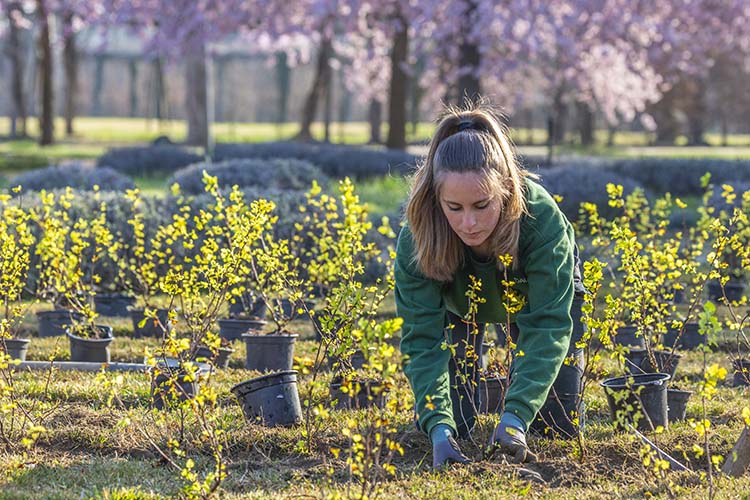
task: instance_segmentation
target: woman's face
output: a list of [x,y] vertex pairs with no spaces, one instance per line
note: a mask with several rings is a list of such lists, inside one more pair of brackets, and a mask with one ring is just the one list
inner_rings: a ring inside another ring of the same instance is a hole
[[440,204],[450,226],[464,243],[471,248],[479,255],[490,257],[489,237],[497,225],[501,212],[501,201],[499,196],[488,190],[487,184],[481,174],[473,173],[465,173],[445,172],[440,174]]

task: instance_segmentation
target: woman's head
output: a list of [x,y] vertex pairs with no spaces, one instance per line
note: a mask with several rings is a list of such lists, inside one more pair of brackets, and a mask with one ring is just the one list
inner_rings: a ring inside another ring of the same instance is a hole
[[484,103],[467,109],[449,107],[441,118],[431,142],[426,160],[416,171],[406,213],[415,242],[415,261],[426,276],[448,282],[463,260],[465,244],[478,253],[490,256],[509,254],[516,258],[517,252],[520,216],[525,212],[524,177],[528,175],[518,164],[506,132],[497,116]]

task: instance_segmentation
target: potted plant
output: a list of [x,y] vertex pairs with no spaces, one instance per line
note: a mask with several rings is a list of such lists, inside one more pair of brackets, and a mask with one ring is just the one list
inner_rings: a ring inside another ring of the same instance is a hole
[[246,369],[262,371],[288,371],[292,369],[294,347],[298,334],[286,330],[293,317],[283,303],[285,298],[295,303],[302,298],[301,283],[299,276],[299,258],[291,254],[288,240],[278,240],[268,231],[258,241],[258,245],[253,248],[249,256],[248,265],[251,275],[262,299],[267,305],[273,328],[267,333],[251,332],[240,334],[246,346]]
[[738,194],[732,185],[724,184],[721,193],[713,193],[713,186],[709,186],[705,199],[707,207],[705,211],[709,219],[713,218],[725,226],[727,230],[723,240],[723,245],[716,249],[719,256],[719,266],[722,276],[708,283],[708,292],[710,300],[735,302],[741,300],[750,274],[750,222],[746,216],[750,208],[750,190]]
[[[251,331],[257,332],[263,330],[267,323],[264,318],[268,311],[268,308],[262,297],[251,290],[247,289],[244,285],[238,285],[229,292],[229,297],[230,305],[228,318],[223,318],[218,320],[220,338],[230,341],[237,340],[242,338],[242,334]],[[244,270],[249,273],[249,270]]]
[[102,279],[96,272],[95,263],[104,253],[112,251],[115,247],[112,234],[106,226],[106,204],[100,201],[99,192],[95,191],[94,199],[98,203],[90,217],[85,214],[71,219],[68,209],[74,199],[73,191],[69,189],[57,198],[54,193],[40,192],[41,204],[31,209],[31,219],[41,228],[41,234],[37,242],[36,250],[39,271],[38,292],[42,297],[51,298],[57,303],[65,303],[72,311],[70,324],[65,325],[66,333],[71,343],[71,360],[76,361],[109,362],[109,346],[113,339],[111,327],[96,324],[95,320],[97,316],[91,305],[95,286]]
[[206,189],[213,199],[207,210],[195,210],[182,198],[179,208],[172,221],[159,229],[159,234],[172,245],[164,250],[167,273],[158,283],[160,291],[168,296],[170,303],[178,306],[185,324],[183,328],[170,331],[165,336],[159,349],[148,361],[154,366],[154,379],[167,377],[168,382],[153,386],[155,401],[169,388],[179,388],[181,380],[199,378],[199,366],[193,361],[200,349],[206,346],[217,351],[220,347],[220,337],[214,332],[214,325],[230,289],[240,281],[240,263],[249,261],[254,246],[270,225],[273,203],[262,200],[253,201],[248,207],[241,193],[235,186],[227,199],[219,189],[217,178],[204,174]]
[[2,300],[2,321],[0,321],[0,350],[13,359],[24,360],[31,339],[18,337],[20,323],[30,304],[24,304],[21,299],[28,279],[31,259],[31,249],[35,242],[31,229],[29,213],[20,207],[20,203],[12,205],[10,195],[0,195],[0,206],[2,213],[0,220],[0,296]]
[[127,190],[125,197],[130,204],[130,216],[127,221],[130,234],[119,239],[127,242],[119,248],[118,274],[122,289],[126,290],[128,295],[135,298],[135,303],[129,307],[129,314],[132,319],[134,337],[153,337],[162,338],[170,332],[177,322],[177,316],[174,312],[176,307],[172,301],[159,300],[161,276],[167,272],[167,255],[171,250],[167,241],[169,236],[163,227],[158,228],[154,234],[148,234],[144,219],[144,201],[138,189]]

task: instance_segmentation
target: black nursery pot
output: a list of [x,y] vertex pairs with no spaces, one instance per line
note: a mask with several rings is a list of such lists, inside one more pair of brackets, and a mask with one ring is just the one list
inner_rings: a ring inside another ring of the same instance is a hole
[[668,428],[668,417],[667,384],[670,379],[670,375],[665,373],[650,373],[605,379],[600,384],[604,389],[607,398],[611,417],[616,428],[624,427],[625,423],[635,424],[639,430],[649,431],[661,426]]
[[[724,284],[724,292],[729,301],[738,301],[742,298],[745,287],[744,283],[731,280]],[[707,287],[709,299],[716,301],[723,299],[722,289],[720,283],[715,280],[708,282]]]
[[79,336],[74,334],[68,329],[66,334],[70,342],[71,361],[86,362],[95,362],[110,363],[110,353],[109,349],[110,345],[113,340],[112,327],[104,325],[96,325],[97,332],[97,336],[89,338]]
[[290,371],[293,366],[294,345],[298,335],[296,334],[273,334],[269,335],[251,334],[243,334],[241,338],[245,341],[246,349],[246,361],[245,365],[247,369],[263,372],[270,371]]
[[232,387],[231,391],[236,396],[245,416],[249,421],[259,423],[268,426],[292,426],[302,422],[302,413],[297,386],[297,371],[289,370],[269,374],[242,382]]
[[210,365],[199,362],[192,367],[193,372],[188,372],[187,368],[180,365],[179,360],[170,358],[160,360],[157,364],[158,372],[152,381],[150,398],[152,407],[161,410],[175,407],[181,402],[194,398],[199,393],[201,378],[210,371]]
[[195,352],[194,359],[201,361],[212,363],[217,369],[227,369],[231,355],[235,350],[228,347],[221,347],[214,353],[208,346],[199,346]]
[[225,340],[232,341],[242,338],[242,335],[248,332],[258,332],[262,330],[267,323],[265,320],[259,319],[218,319],[219,329],[219,336]]
[[156,314],[159,321],[166,329],[166,333],[162,328],[153,318],[148,318],[142,328],[138,325],[145,319],[144,309],[131,309],[130,314],[133,325],[134,337],[138,338],[145,337],[151,337],[162,338],[171,331],[172,328],[168,321],[169,309],[158,309]]
[[701,334],[699,331],[699,325],[696,323],[686,323],[683,328],[683,332],[678,341],[677,338],[680,330],[671,328],[667,332],[664,336],[663,341],[664,345],[671,348],[677,343],[677,347],[680,348],[690,350],[695,349],[702,345],[706,345],[706,336]]
[[260,298],[253,301],[252,295],[244,294],[242,300],[238,299],[233,303],[230,303],[229,308],[229,313],[231,316],[246,315],[249,317],[255,317],[261,319],[267,315],[268,309],[267,304]]
[[0,350],[4,351],[13,359],[17,359],[21,361],[25,361],[30,339],[0,339]]
[[38,331],[39,337],[43,337],[62,336],[66,334],[66,326],[82,321],[84,317],[82,314],[72,311],[64,309],[58,309],[51,311],[41,311],[36,313],[38,321]]
[[96,294],[94,297],[94,301],[95,311],[102,316],[119,317],[125,317],[129,316],[129,308],[132,307],[135,302],[135,298],[131,296],[123,294]]
[[[308,311],[313,311],[315,304],[311,301],[301,301],[293,302],[288,299],[281,299],[281,309],[284,316],[292,319],[296,319],[311,318],[307,312]],[[302,313],[298,313],[301,308]]]
[[733,368],[734,372],[733,379],[733,386],[735,387],[750,386],[750,359],[746,359],[737,359],[733,361]]
[[380,381],[376,380],[353,380],[349,386],[357,393],[353,395],[349,392],[342,391],[343,382],[339,379],[332,382],[329,388],[330,398],[336,401],[335,409],[362,409],[374,406],[381,408],[385,406],[388,390],[387,386]]
[[667,388],[668,418],[669,422],[672,423],[685,420],[687,404],[689,399],[693,391],[689,391]]
[[479,401],[480,399],[479,409],[480,413],[499,413],[501,410],[507,378],[505,377],[486,375],[480,379],[477,389],[479,392]]
[[654,350],[653,352],[657,367],[653,366],[649,358],[647,349],[631,348],[629,353],[625,356],[626,358],[625,369],[627,373],[637,374],[644,373],[667,373],[673,378],[678,364],[682,355],[668,351]]
[[614,343],[620,345],[638,347],[645,347],[645,341],[643,336],[641,335],[636,336],[636,332],[637,328],[634,326],[623,326],[618,328],[614,338]]

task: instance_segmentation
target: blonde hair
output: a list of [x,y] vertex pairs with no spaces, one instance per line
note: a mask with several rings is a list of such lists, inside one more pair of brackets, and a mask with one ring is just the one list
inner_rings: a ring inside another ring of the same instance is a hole
[[521,216],[527,212],[525,198],[525,177],[534,177],[519,165],[507,132],[500,119],[485,101],[462,108],[450,106],[444,110],[429,145],[427,157],[415,172],[406,209],[406,217],[412,233],[414,244],[413,261],[426,277],[442,281],[450,281],[464,261],[465,250],[462,241],[449,225],[440,205],[441,172],[465,173],[476,173],[482,175],[488,189],[497,194],[501,201],[501,215],[496,227],[489,237],[493,256],[512,255],[514,267],[517,263]]

